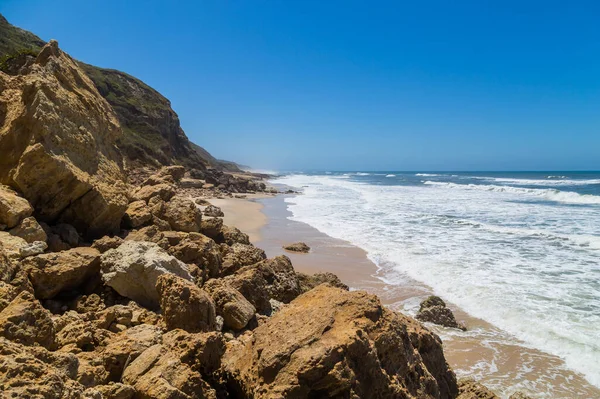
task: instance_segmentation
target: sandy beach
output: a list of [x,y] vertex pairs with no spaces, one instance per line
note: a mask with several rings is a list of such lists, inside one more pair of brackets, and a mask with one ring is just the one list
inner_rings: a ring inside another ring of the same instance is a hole
[[[252,242],[263,249],[269,257],[285,254],[291,259],[296,270],[304,273],[331,272],[339,276],[341,280],[353,289],[365,290],[378,295],[386,306],[414,316],[420,301],[432,293],[431,288],[402,276],[402,283],[389,284],[379,275],[378,268],[365,251],[344,241],[327,236],[309,225],[287,219],[291,214],[286,207],[283,196],[258,195],[244,199],[211,199],[210,202],[222,208],[225,214],[224,223],[236,226],[249,235]],[[428,324],[443,340],[446,358],[459,377],[470,376],[478,379],[504,397],[508,397],[513,391],[522,390],[537,398],[600,398],[600,390],[592,386],[580,375],[565,368],[564,363],[561,359],[535,349],[515,344],[512,336],[501,337],[506,334],[482,320],[472,317],[449,302],[457,318],[468,326],[469,331],[463,332]],[[283,249],[282,245],[302,240],[312,248],[309,254],[292,253]]]

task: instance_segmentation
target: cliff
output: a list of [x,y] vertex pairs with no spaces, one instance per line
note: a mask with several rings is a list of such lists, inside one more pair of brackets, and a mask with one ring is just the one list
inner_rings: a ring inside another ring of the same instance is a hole
[[[140,80],[123,72],[98,67],[79,62],[81,68],[93,82],[101,95],[112,107],[122,128],[122,133],[117,139],[116,143],[123,156],[126,169],[132,169],[139,167],[157,167],[178,164],[191,168],[202,170],[209,168],[236,172],[240,171],[235,163],[217,160],[207,151],[189,140],[180,126],[179,118],[172,108],[168,99]],[[0,70],[10,73],[18,73],[14,66],[23,64],[22,58],[36,56],[45,42],[33,34],[12,25],[0,14]]]

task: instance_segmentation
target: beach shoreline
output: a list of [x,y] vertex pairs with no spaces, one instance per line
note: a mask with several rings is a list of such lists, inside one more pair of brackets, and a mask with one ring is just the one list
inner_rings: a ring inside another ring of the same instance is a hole
[[[421,300],[433,293],[430,287],[402,276],[403,284],[392,284],[387,282],[380,269],[369,257],[366,251],[348,242],[331,237],[304,223],[292,220],[284,199],[294,195],[258,195],[245,198],[211,199],[210,202],[222,208],[225,214],[224,224],[235,225],[249,236],[252,243],[265,250],[268,257],[283,255],[290,257],[296,271],[309,274],[320,272],[330,272],[335,274],[352,289],[363,290],[378,295],[385,306],[413,317]],[[535,397],[586,398],[600,397],[600,390],[590,384],[580,375],[566,368],[560,358],[509,340],[500,340],[496,337],[503,333],[491,324],[471,316],[459,308],[450,303],[450,307],[458,320],[466,323],[469,329],[466,333],[430,324],[426,325],[442,338],[447,360],[459,378],[471,376],[488,386],[502,397],[507,397],[516,390],[521,390]],[[310,254],[291,253],[283,249],[282,245],[298,241],[306,242],[311,248]]]

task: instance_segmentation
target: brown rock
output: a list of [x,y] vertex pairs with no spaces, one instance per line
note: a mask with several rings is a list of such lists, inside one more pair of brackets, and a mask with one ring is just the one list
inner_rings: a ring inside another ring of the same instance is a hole
[[152,220],[152,215],[148,206],[144,200],[134,201],[135,202],[130,203],[127,209],[123,218],[123,221],[126,227],[131,228],[137,228],[144,225]]
[[231,246],[236,243],[245,244],[250,244],[249,238],[247,234],[243,233],[237,228],[224,225],[221,232],[222,240],[218,243],[223,242]]
[[98,239],[93,242],[92,247],[97,250],[101,253],[103,253],[111,249],[114,249],[118,247],[122,244],[124,240],[117,236],[111,237],[105,236],[99,239]]
[[242,267],[260,262],[266,259],[266,255],[263,250],[252,245],[235,243],[233,245],[229,246],[225,244],[221,244],[221,249],[223,256],[223,261],[221,269],[221,275],[225,276],[233,273]]
[[76,358],[71,354],[55,352],[50,352],[41,347],[27,347],[0,337],[0,362],[1,366],[0,379],[0,390],[3,398],[81,399],[84,387],[73,380],[77,373],[78,363]]
[[11,234],[22,238],[29,243],[32,243],[36,241],[41,241],[45,242],[47,239],[46,233],[34,217],[27,217],[22,220],[16,227],[12,228],[9,232]]
[[12,228],[18,225],[22,219],[29,217],[33,213],[33,209],[27,200],[21,197],[14,191],[8,187],[0,184],[0,224],[4,225],[8,228]]
[[338,276],[332,273],[327,272],[323,273],[316,273],[312,275],[308,275],[303,273],[296,272],[300,286],[300,288],[302,293],[306,292],[322,284],[328,284],[334,287],[340,288],[345,290],[349,290],[349,287],[343,283],[341,281]]
[[0,245],[2,245],[2,251],[4,256],[8,259],[18,260],[21,259],[21,248],[25,247],[29,244],[22,237],[14,236],[7,232],[0,231]]
[[310,251],[310,247],[306,244],[302,242],[299,242],[291,244],[285,245],[282,248],[288,251],[295,252],[303,253],[307,253]]
[[147,185],[142,187],[135,192],[133,196],[134,200],[138,200],[147,201],[156,196],[160,198],[165,201],[169,200],[174,196],[175,192],[175,188],[170,184],[162,183],[164,184],[151,185]]
[[223,226],[223,219],[219,218],[203,218],[201,222],[200,229],[200,233],[209,237],[216,241],[222,241],[221,233]]
[[242,330],[254,316],[256,312],[255,307],[238,291],[222,280],[218,279],[211,279],[202,287],[209,293],[215,304],[218,315],[223,317],[225,327],[235,330]]
[[166,204],[164,218],[171,226],[174,230],[186,232],[199,232],[201,222],[202,214],[193,201],[187,198],[177,196],[174,197]]
[[162,248],[165,249],[169,247],[169,242],[165,238],[164,233],[156,226],[147,226],[137,230],[133,230],[129,232],[125,238],[125,242],[129,241],[148,242],[155,243]]
[[499,399],[499,397],[483,385],[470,378],[462,379],[458,382],[459,392],[457,399]]
[[180,182],[185,174],[185,167],[178,165],[169,166],[163,167],[157,172],[149,177],[142,185],[155,185],[165,183],[170,183],[172,184]]
[[223,211],[218,207],[214,205],[208,205],[204,210],[204,215],[210,217],[223,217],[224,215]]
[[447,327],[460,329],[466,331],[467,328],[461,323],[457,322],[451,310],[447,308],[445,302],[440,298],[436,296],[430,296],[420,304],[420,308],[416,316],[417,319],[424,322],[429,322]]
[[165,322],[168,329],[173,329],[180,328],[189,332],[193,332],[214,331],[216,327],[216,315],[215,306],[211,298],[206,292],[190,282],[174,275],[168,274],[164,274],[158,278],[156,285],[156,289],[159,294],[159,299]]
[[135,396],[135,391],[133,387],[129,385],[120,383],[112,383],[108,385],[102,385],[94,387],[95,391],[99,392],[102,396],[102,399],[131,399]]
[[62,292],[74,290],[99,274],[100,266],[100,254],[96,249],[83,247],[80,247],[58,253],[50,253],[27,258],[23,262],[24,269],[27,270],[37,297],[43,299],[52,298]]
[[178,329],[166,334],[163,338],[163,343],[149,348],[127,366],[123,374],[123,382],[132,385],[141,398],[166,399],[174,399],[178,398],[187,399],[216,398],[216,391],[203,379],[202,375],[209,375],[220,367],[220,359],[224,351],[224,343],[219,333],[190,334]]
[[115,147],[116,138],[122,133],[118,121],[111,107],[101,96],[92,82],[74,60],[60,50],[56,41],[51,41],[41,51],[25,75],[14,76],[0,75],[0,84],[4,89],[0,98],[0,106],[5,112],[0,129],[3,133],[0,140],[0,182],[17,188],[35,209],[40,220],[47,221],[61,220],[72,224],[82,232],[92,236],[116,230],[127,205],[126,188],[119,155]]
[[269,398],[279,397],[418,398],[451,398],[457,395],[456,379],[445,360],[440,339],[409,318],[384,308],[375,296],[359,291],[350,292],[325,285],[321,285],[297,298],[259,326],[250,334],[229,342],[223,360],[223,370],[228,382],[229,391],[240,397]]
[[185,263],[191,263],[195,264],[204,270],[209,277],[216,277],[219,273],[222,261],[220,251],[218,245],[211,239],[199,233],[179,233],[180,241],[168,248],[167,252],[181,261]]
[[38,344],[48,349],[52,349],[55,345],[55,329],[49,312],[35,299],[31,293],[23,291],[5,308],[0,313],[0,334],[10,340],[26,345],[31,345]]

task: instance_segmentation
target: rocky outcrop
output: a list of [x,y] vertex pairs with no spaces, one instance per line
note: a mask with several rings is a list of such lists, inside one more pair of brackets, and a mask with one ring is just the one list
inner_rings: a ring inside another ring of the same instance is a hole
[[152,219],[152,214],[146,202],[142,200],[138,200],[131,203],[128,207],[123,218],[124,225],[128,228],[138,228],[151,221]]
[[195,203],[191,199],[176,196],[166,203],[164,218],[170,225],[173,230],[188,232],[200,232],[200,227],[202,215]]
[[233,273],[242,267],[258,263],[266,259],[266,255],[263,250],[252,245],[236,243],[230,246],[223,244],[221,246],[221,252],[223,256],[223,260],[221,270],[221,275],[225,276]]
[[[22,193],[24,197],[35,209],[37,218],[47,222],[65,221],[74,225],[80,231],[91,236],[117,230],[127,205],[126,190],[120,157],[115,148],[115,141],[122,131],[110,105],[101,97],[93,83],[72,59],[58,48],[57,42],[51,41],[41,51],[24,75],[14,76],[0,74],[0,105],[4,116],[0,130],[0,183],[10,186]],[[17,215],[26,216],[31,213],[23,202],[24,209]],[[14,215],[9,217],[11,226],[16,225],[18,217]]]
[[288,397],[350,397],[371,398],[392,397],[453,398],[458,392],[455,376],[445,361],[440,339],[409,318],[385,309],[376,297],[362,292],[350,292],[322,285],[301,296],[283,308],[250,334],[229,342],[223,360],[223,368],[228,380],[228,388],[236,397],[249,398]]
[[485,386],[470,378],[465,379],[461,379],[458,384],[459,388],[459,394],[457,399],[499,399],[499,397]]
[[416,316],[417,319],[424,322],[429,322],[440,325],[445,327],[461,329],[461,330],[466,331],[466,327],[464,324],[457,322],[451,310],[447,308],[445,302],[440,298],[436,296],[430,296],[420,304],[420,308]]
[[254,317],[256,310],[254,306],[238,291],[220,279],[212,279],[206,283],[203,287],[211,296],[216,306],[217,314],[223,318],[224,327],[235,330],[240,330],[246,327],[250,320]]
[[116,249],[112,249],[101,255],[101,265],[102,281],[120,294],[150,308],[159,308],[159,298],[156,288],[157,281],[160,276],[167,273],[174,274],[187,280],[192,280],[188,267],[183,263],[167,253],[156,244],[147,242],[126,241]]
[[223,217],[224,215],[223,211],[218,207],[214,205],[210,205],[205,208],[203,212],[205,216],[212,217]]
[[211,239],[199,233],[183,233],[179,232],[174,235],[170,235],[172,240],[168,249],[168,253],[185,263],[193,263],[202,269],[206,277],[216,277],[219,273],[222,261],[218,245]]
[[33,243],[37,241],[41,241],[46,242],[47,238],[47,234],[42,227],[37,221],[34,217],[26,217],[20,221],[20,223],[8,232],[12,235],[17,236],[22,238],[29,243]]
[[0,335],[12,341],[26,345],[31,345],[38,344],[48,349],[53,349],[55,345],[55,329],[49,312],[45,309],[40,304],[30,292],[23,291],[5,308],[0,313]]
[[157,279],[156,288],[159,295],[160,306],[162,310],[165,322],[168,329],[175,329],[179,328],[191,333],[214,331],[216,327],[216,315],[215,306],[211,298],[205,291],[188,281],[172,274],[163,274]]
[[296,274],[298,278],[300,289],[302,293],[306,292],[322,284],[328,284],[334,287],[340,288],[345,290],[349,290],[349,288],[346,284],[342,283],[338,276],[332,273],[327,272],[323,273],[316,273],[313,275],[309,275],[302,273],[297,272]]
[[100,267],[100,254],[96,249],[81,247],[57,253],[52,253],[34,256],[26,258],[23,262],[24,269],[28,272],[30,280],[34,288],[36,297],[42,299],[48,299],[56,296],[60,293],[77,290],[81,286],[88,281],[98,275]]
[[288,251],[302,253],[307,253],[310,251],[310,247],[306,244],[302,242],[296,242],[298,243],[288,244],[283,246],[283,250],[284,249]]
[[171,399],[171,398],[191,399],[216,398],[216,392],[203,377],[213,373],[220,367],[220,360],[224,350],[223,338],[218,333],[190,334],[180,330],[174,330],[163,337],[162,344],[158,344],[146,349],[143,353],[127,366],[122,377],[122,381],[133,386],[140,398]]
[[[33,213],[33,209],[27,200],[21,197],[13,190],[6,186],[0,184],[0,225],[4,226],[4,228],[12,228],[18,225],[20,221],[29,216]],[[0,140],[3,138],[0,134]]]

